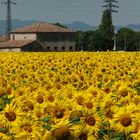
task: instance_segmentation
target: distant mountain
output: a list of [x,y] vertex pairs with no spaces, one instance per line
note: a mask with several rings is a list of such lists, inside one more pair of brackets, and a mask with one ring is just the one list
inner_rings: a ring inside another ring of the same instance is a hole
[[[23,20],[16,19],[12,20],[12,29],[20,28],[21,27],[35,23],[39,22],[38,21],[32,20]],[[0,35],[4,35],[5,33],[6,25],[6,21],[4,20],[0,20]]]
[[[80,21],[76,21],[71,23],[66,24],[60,23],[61,24],[68,27],[68,28],[72,29],[76,31],[81,30],[81,31],[94,30],[98,29],[98,26],[93,26],[83,22]],[[41,21],[31,20],[25,20],[13,19],[12,22],[13,27],[12,28],[14,29],[22,27],[28,25],[39,22]],[[140,31],[140,24],[134,25],[136,24],[130,24],[126,26],[115,26],[116,30],[118,30],[123,27],[130,28],[135,31]],[[0,35],[4,35],[5,34],[6,22],[5,20],[0,20]]]
[[95,26],[94,26],[84,23],[85,22],[76,21],[68,24],[64,24],[65,26],[74,30],[80,30],[84,31],[91,30],[95,30],[99,27]]
[[135,25],[137,24],[130,24],[125,27],[130,28],[134,30],[135,31],[140,31],[140,24]]

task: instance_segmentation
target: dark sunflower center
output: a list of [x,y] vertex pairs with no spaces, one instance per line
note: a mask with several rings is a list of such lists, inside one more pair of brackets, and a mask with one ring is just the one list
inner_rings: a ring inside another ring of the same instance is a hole
[[121,92],[121,96],[124,97],[128,95],[128,91],[126,90],[122,90]]
[[55,114],[55,116],[58,118],[62,118],[64,116],[64,112],[62,111],[57,111],[56,109]]
[[91,114],[89,117],[88,115],[85,119],[86,123],[89,125],[94,126],[96,121],[95,119]]
[[77,104],[82,105],[84,100],[84,97],[82,96],[78,96],[76,102],[77,100]]
[[114,112],[109,109],[110,110],[108,110],[105,112],[105,116],[110,119],[114,118],[113,117]]
[[41,118],[42,114],[40,111],[37,111],[36,114],[37,118]]
[[87,134],[85,133],[83,133],[79,135],[78,139],[81,140],[87,140]]
[[131,117],[128,115],[127,114],[120,116],[120,119],[119,120],[122,126],[123,125],[125,127],[129,127],[127,126],[131,125],[132,121]]
[[105,87],[104,92],[108,94],[109,92],[110,94],[110,88],[106,88]]
[[54,97],[51,95],[49,96],[48,97],[48,101],[53,102],[54,101]]
[[27,125],[22,126],[22,130],[23,130],[30,133],[32,132],[32,129],[30,125],[29,124],[25,124]]
[[10,112],[6,112],[5,115],[5,117],[9,120],[7,121],[11,121],[10,122],[15,120],[16,118],[16,113],[13,111],[8,111]]
[[93,103],[92,102],[88,102],[85,104],[88,109],[92,109],[93,107]]
[[38,97],[37,95],[37,101],[39,104],[43,103],[43,97],[39,95]]

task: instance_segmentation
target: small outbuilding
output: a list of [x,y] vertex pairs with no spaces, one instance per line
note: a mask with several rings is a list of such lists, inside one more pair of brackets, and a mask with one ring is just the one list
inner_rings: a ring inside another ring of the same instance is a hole
[[16,40],[12,41],[14,40],[10,40],[2,43],[0,43],[0,52],[21,52],[25,51],[30,52],[35,52],[42,51],[42,48],[41,43],[40,45],[37,41],[31,40]]

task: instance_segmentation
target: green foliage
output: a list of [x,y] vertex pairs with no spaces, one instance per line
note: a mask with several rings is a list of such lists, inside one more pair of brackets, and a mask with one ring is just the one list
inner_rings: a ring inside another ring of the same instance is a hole
[[118,30],[117,39],[117,49],[119,50],[132,51],[136,51],[137,50],[136,45],[136,36],[134,31],[128,28],[120,28],[122,29]]
[[83,40],[84,32],[82,31],[77,31],[76,33],[75,40],[76,46],[76,50],[79,51],[83,49]]
[[43,128],[48,130],[49,131],[53,128],[49,125],[42,125]]
[[135,32],[135,40],[136,50],[140,51],[140,32]]
[[64,28],[68,28],[67,27],[57,22],[58,23],[54,23],[54,25]]
[[101,46],[100,45],[101,50],[105,51],[108,50],[112,50],[114,45],[114,39],[113,41],[114,35],[114,26],[112,24],[112,17],[110,12],[108,9],[104,11],[103,14],[100,26],[99,27],[99,33],[101,36],[102,41]]
[[39,119],[39,121],[45,122],[49,122],[51,118],[51,116],[49,114],[47,117]]
[[108,9],[104,11],[103,14],[101,23],[99,27],[99,30],[106,36],[110,38],[113,38],[114,36],[114,26],[112,24],[112,19],[110,11]]
[[95,32],[96,31],[86,31],[83,36],[83,50],[93,51],[94,49],[93,40]]

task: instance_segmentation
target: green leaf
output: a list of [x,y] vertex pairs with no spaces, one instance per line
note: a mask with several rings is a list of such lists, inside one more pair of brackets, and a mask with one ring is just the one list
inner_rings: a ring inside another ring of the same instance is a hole
[[73,117],[71,122],[75,124],[79,124],[80,122],[80,118],[76,116]]
[[134,88],[138,93],[139,96],[140,94],[140,85],[135,84],[134,87]]
[[49,125],[42,125],[43,128],[49,130],[49,131],[53,128]]
[[5,98],[5,104],[10,104],[10,102],[11,100],[7,98],[6,100]]
[[123,136],[120,136],[112,138],[112,140],[125,140],[125,137]]
[[49,122],[51,118],[51,116],[49,114],[48,117],[39,119],[39,121],[45,122]]
[[0,128],[0,132],[2,132],[6,130],[6,128]]

